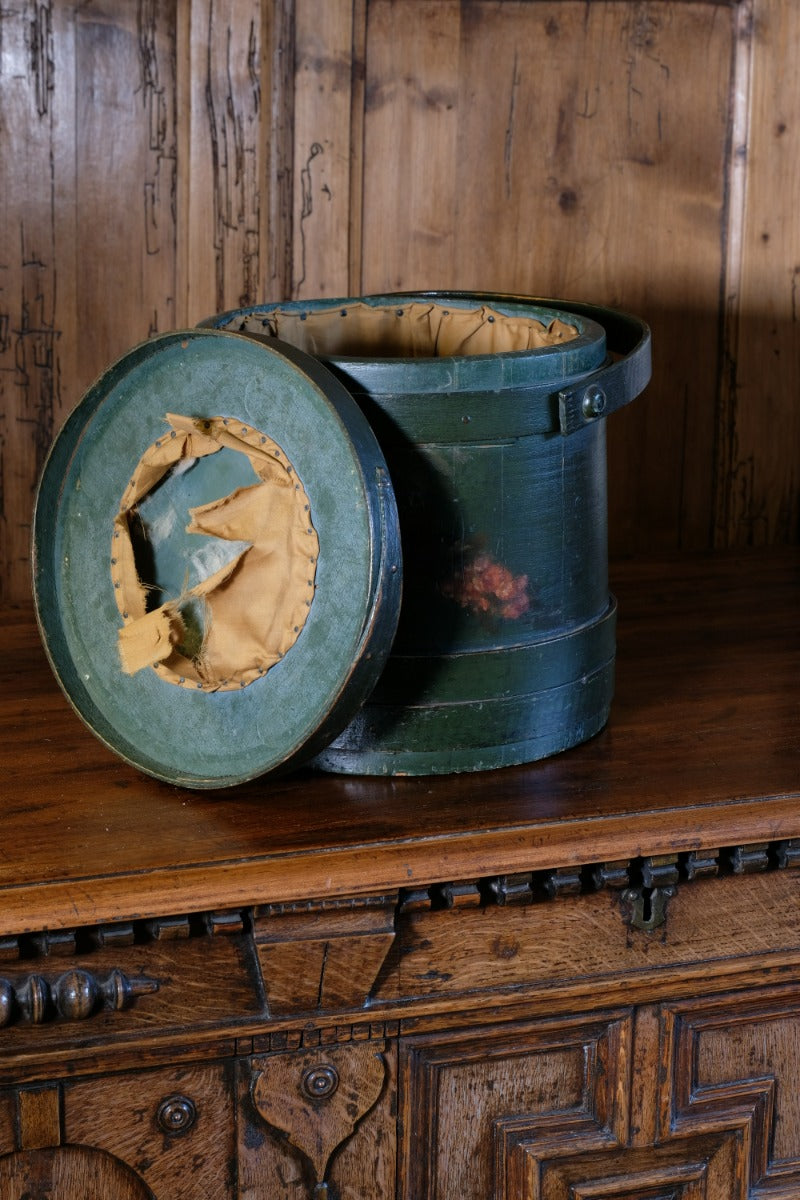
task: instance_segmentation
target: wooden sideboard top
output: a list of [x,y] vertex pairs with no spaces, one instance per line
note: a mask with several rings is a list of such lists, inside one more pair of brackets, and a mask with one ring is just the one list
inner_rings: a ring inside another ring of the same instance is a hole
[[409,779],[334,777],[302,772],[278,781],[256,781],[220,792],[189,792],[152,780],[116,758],[84,726],[62,695],[48,667],[31,611],[14,609],[0,613],[0,934],[316,897],[370,894],[444,881],[800,837],[800,548],[612,563],[612,586],[619,602],[617,688],[609,725],[589,743],[538,764],[472,775]]

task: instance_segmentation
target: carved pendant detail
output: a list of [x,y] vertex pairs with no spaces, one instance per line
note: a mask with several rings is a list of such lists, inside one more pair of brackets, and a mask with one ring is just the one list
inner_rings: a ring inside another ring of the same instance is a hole
[[332,1155],[353,1133],[357,1124],[375,1105],[382,1091],[386,1074],[385,1062],[376,1043],[352,1044],[316,1050],[304,1054],[290,1053],[273,1055],[254,1061],[255,1072],[251,1091],[254,1105],[265,1122],[287,1136],[289,1140],[310,1162],[315,1173],[317,1188],[324,1183]]

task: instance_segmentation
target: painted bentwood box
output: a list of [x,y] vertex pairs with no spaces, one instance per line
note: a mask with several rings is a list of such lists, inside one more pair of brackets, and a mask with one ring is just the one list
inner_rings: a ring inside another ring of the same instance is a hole
[[85,723],[114,751],[150,775],[189,787],[221,787],[311,761],[326,770],[370,774],[421,774],[493,768],[542,758],[588,739],[607,722],[613,691],[616,607],[607,587],[605,417],[643,391],[650,374],[650,332],[638,318],[594,306],[488,294],[420,293],[273,305],[219,315],[196,329],[156,337],[130,351],[97,382],[71,414],[52,448],[41,480],[34,523],[34,595],[43,640],[58,680]]

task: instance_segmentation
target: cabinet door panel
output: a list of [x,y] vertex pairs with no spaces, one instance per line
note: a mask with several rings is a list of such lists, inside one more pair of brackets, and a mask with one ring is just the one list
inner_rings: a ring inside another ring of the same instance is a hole
[[[231,1069],[228,1065],[215,1063],[85,1079],[63,1085],[63,1123],[65,1143],[101,1148],[130,1166],[159,1200],[208,1200],[228,1200],[233,1197],[234,1149],[233,1089],[230,1081]],[[67,1193],[62,1200],[73,1200]]]
[[401,1123],[404,1133],[402,1196],[410,1200],[485,1200],[491,1196],[529,1195],[524,1178],[529,1175],[530,1149],[535,1146],[537,1154],[564,1152],[578,1140],[586,1152],[617,1144],[626,1136],[629,1114],[631,1020],[629,1013],[617,1013],[600,1022],[594,1021],[472,1029],[467,1033],[406,1039],[401,1048]]
[[800,997],[795,988],[762,996],[699,1002],[670,1008],[667,1018],[670,1110],[664,1115],[673,1136],[690,1129],[698,1132],[739,1126],[746,1133],[749,1146],[750,1189],[768,1189],[769,1195],[800,1195]]

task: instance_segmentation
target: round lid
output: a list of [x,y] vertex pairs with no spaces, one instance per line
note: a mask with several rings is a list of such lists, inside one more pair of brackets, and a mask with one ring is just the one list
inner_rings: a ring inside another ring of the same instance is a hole
[[367,421],[349,393],[316,359],[281,343],[266,344],[238,334],[201,329],[159,336],[125,354],[85,395],[54,442],[40,483],[34,520],[34,598],[43,641],[57,678],[77,712],[103,742],[138,769],[169,782],[202,789],[226,786],[297,764],[320,750],[343,728],[372,689],[389,652],[399,613],[401,585],[400,543],[395,500],[385,462]]

